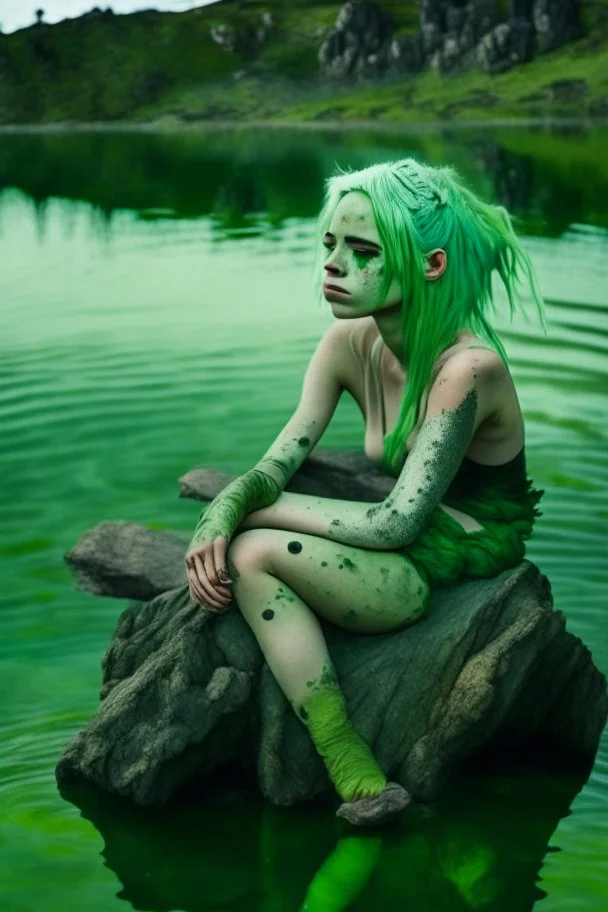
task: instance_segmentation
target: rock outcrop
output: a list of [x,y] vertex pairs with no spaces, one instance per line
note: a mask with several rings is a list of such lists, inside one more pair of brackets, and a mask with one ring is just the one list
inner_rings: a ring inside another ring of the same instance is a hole
[[[183,785],[230,761],[238,761],[272,803],[287,806],[332,789],[322,763],[265,663],[260,648],[236,606],[219,617],[190,601],[183,563],[187,539],[121,522],[105,523],[89,532],[66,557],[82,586],[98,593],[151,600],[131,603],[121,616],[103,661],[102,701],[97,715],[66,748],[56,768],[60,785],[80,777],[144,805],[163,804]],[[372,746],[386,772],[421,800],[433,798],[460,763],[494,739],[541,742],[579,767],[590,768],[608,710],[605,679],[594,666],[587,647],[565,629],[565,617],[553,608],[548,581],[532,563],[525,562],[493,579],[468,582],[434,592],[426,619],[397,634],[359,637],[321,621],[355,726]],[[289,487],[303,492],[365,500],[381,499],[394,483],[359,455],[321,452],[306,462]],[[181,478],[182,495],[205,499],[216,494],[230,478],[220,473],[196,470]]]
[[478,63],[489,73],[499,73],[532,59],[535,54],[552,50],[580,35],[579,0],[510,0],[507,20],[501,20],[501,5],[495,0],[420,0],[420,25],[418,34],[396,34],[391,16],[367,0],[350,0],[341,9],[334,27],[325,37],[318,55],[324,77],[340,80],[351,79],[372,79],[417,72],[425,66],[445,72],[460,72]]
[[394,33],[394,23],[390,16],[373,3],[366,0],[349,0],[340,11],[334,27],[326,36],[318,52],[318,59],[325,77],[341,80],[349,78],[375,78],[389,74],[416,72],[423,64],[422,48],[418,36],[399,36]]

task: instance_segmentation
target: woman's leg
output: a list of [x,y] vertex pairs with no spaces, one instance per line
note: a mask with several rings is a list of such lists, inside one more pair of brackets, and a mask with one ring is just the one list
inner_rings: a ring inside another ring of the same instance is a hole
[[229,546],[227,561],[234,582],[233,589],[235,600],[257,639],[275,678],[309,733],[317,750],[324,759],[331,780],[345,802],[378,795],[386,786],[386,778],[368,746],[353,729],[347,717],[345,703],[318,619],[318,614],[351,631],[362,633],[384,633],[414,622],[423,614],[428,598],[428,588],[407,558],[394,552],[363,550],[318,537],[278,530],[258,529],[238,534]]

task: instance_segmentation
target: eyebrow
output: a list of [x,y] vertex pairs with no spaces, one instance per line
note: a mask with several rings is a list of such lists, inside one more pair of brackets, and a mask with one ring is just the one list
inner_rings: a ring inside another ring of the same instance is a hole
[[[379,245],[369,240],[350,235],[345,237],[346,242],[351,243],[358,243],[366,245],[373,247],[378,250],[382,249]],[[325,232],[324,239],[328,237],[335,239],[335,236],[330,232]]]

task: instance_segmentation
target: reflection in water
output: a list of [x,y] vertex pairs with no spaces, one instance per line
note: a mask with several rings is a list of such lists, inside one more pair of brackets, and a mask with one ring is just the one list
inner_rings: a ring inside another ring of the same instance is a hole
[[124,885],[119,897],[141,910],[200,912],[284,912],[375,912],[399,908],[443,912],[486,910],[493,912],[528,912],[543,893],[535,884],[552,834],[584,781],[585,776],[541,771],[534,757],[511,765],[505,753],[487,753],[453,783],[436,803],[425,805],[413,804],[388,827],[361,831],[336,818],[330,799],[286,809],[273,806],[238,781],[243,777],[234,767],[215,774],[198,791],[192,790],[161,809],[144,809],[100,791],[85,781],[62,787],[63,797],[76,804],[105,840],[104,860]]
[[[572,221],[608,226],[608,214],[597,202],[608,192],[607,139],[600,129],[588,131],[583,139],[578,135],[512,130],[489,133],[484,129],[458,132],[457,140],[447,130],[438,145],[436,133],[327,133],[314,135],[304,130],[284,130],[274,134],[247,130],[205,133],[99,133],[4,135],[0,149],[0,188],[13,187],[23,190],[39,207],[51,196],[90,202],[107,221],[120,209],[136,210],[145,218],[188,218],[211,214],[220,233],[234,229],[251,229],[260,223],[266,232],[292,218],[314,218],[320,207],[324,179],[340,167],[361,168],[380,160],[416,155],[433,164],[453,163],[474,185],[522,219],[521,229],[551,236],[560,235]],[[574,148],[579,158],[577,169],[569,167]]]
[[[6,908],[108,912],[121,907],[114,897],[118,875],[122,898],[138,909],[270,912],[297,912],[306,902],[318,912],[349,903],[354,912],[489,910],[527,912],[541,893],[536,884],[541,866],[546,912],[561,912],[574,901],[582,912],[604,912],[608,775],[606,737],[589,781],[565,816],[581,781],[540,771],[545,765],[464,775],[432,806],[411,806],[395,826],[380,833],[352,834],[326,805],[277,809],[232,783],[172,803],[170,808],[145,810],[84,788],[69,794],[104,837],[107,871],[97,862],[98,834],[56,792],[52,771],[62,748],[94,713],[99,663],[121,605],[77,590],[61,558],[88,527],[103,520],[123,519],[188,535],[198,512],[195,504],[176,498],[176,479],[195,465],[209,465],[240,474],[258,459],[294,407],[308,358],[329,320],[309,294],[315,220],[325,179],[334,169],[415,154],[434,164],[453,163],[484,196],[498,199],[518,214],[546,296],[550,333],[546,339],[523,320],[509,326],[500,306],[496,320],[509,352],[526,421],[531,474],[547,492],[545,511],[528,553],[550,579],[556,604],[605,670],[606,519],[608,512],[606,449],[606,337],[608,131],[594,130],[575,137],[536,130],[454,130],[445,134],[277,133],[1,136],[0,141],[0,232],[4,255],[0,283],[1,469],[5,487],[18,495],[2,505],[2,676],[12,700],[0,703],[0,743],[10,761],[0,785],[0,818],[6,829],[3,887],[12,898]],[[355,403],[343,399],[322,443],[328,447],[361,448],[363,427]],[[549,839],[556,837],[563,852],[547,854]],[[344,879],[361,893],[353,898],[339,885]]]

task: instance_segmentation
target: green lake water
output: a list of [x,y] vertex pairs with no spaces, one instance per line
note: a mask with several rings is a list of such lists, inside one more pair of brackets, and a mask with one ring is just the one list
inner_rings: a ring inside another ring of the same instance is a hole
[[[237,781],[178,799],[162,810],[145,810],[82,785],[60,796],[53,775],[58,755],[98,709],[100,661],[124,602],[79,592],[62,558],[86,530],[102,521],[122,519],[189,535],[201,506],[177,497],[179,476],[202,464],[237,474],[251,467],[275,437],[297,403],[305,365],[333,315],[312,298],[313,239],[324,179],[336,169],[416,154],[434,164],[454,163],[480,193],[509,207],[536,268],[547,306],[548,336],[543,335],[533,311],[509,323],[505,298],[499,292],[496,324],[506,346],[526,420],[528,473],[546,492],[528,555],[550,579],[555,602],[603,672],[607,671],[608,513],[608,130],[484,129],[443,133],[291,131],[221,133],[0,135],[0,407],[2,492],[0,534],[0,745],[0,909],[4,912],[111,912],[126,908],[196,912],[298,912],[308,891],[307,910],[452,912],[464,910],[604,912],[608,907],[608,739],[605,733],[590,778],[504,758],[500,766],[467,769],[433,804],[413,806],[381,837],[339,829],[331,807],[322,803],[288,809],[271,807]],[[364,428],[356,405],[344,397],[321,445],[361,449]]]

